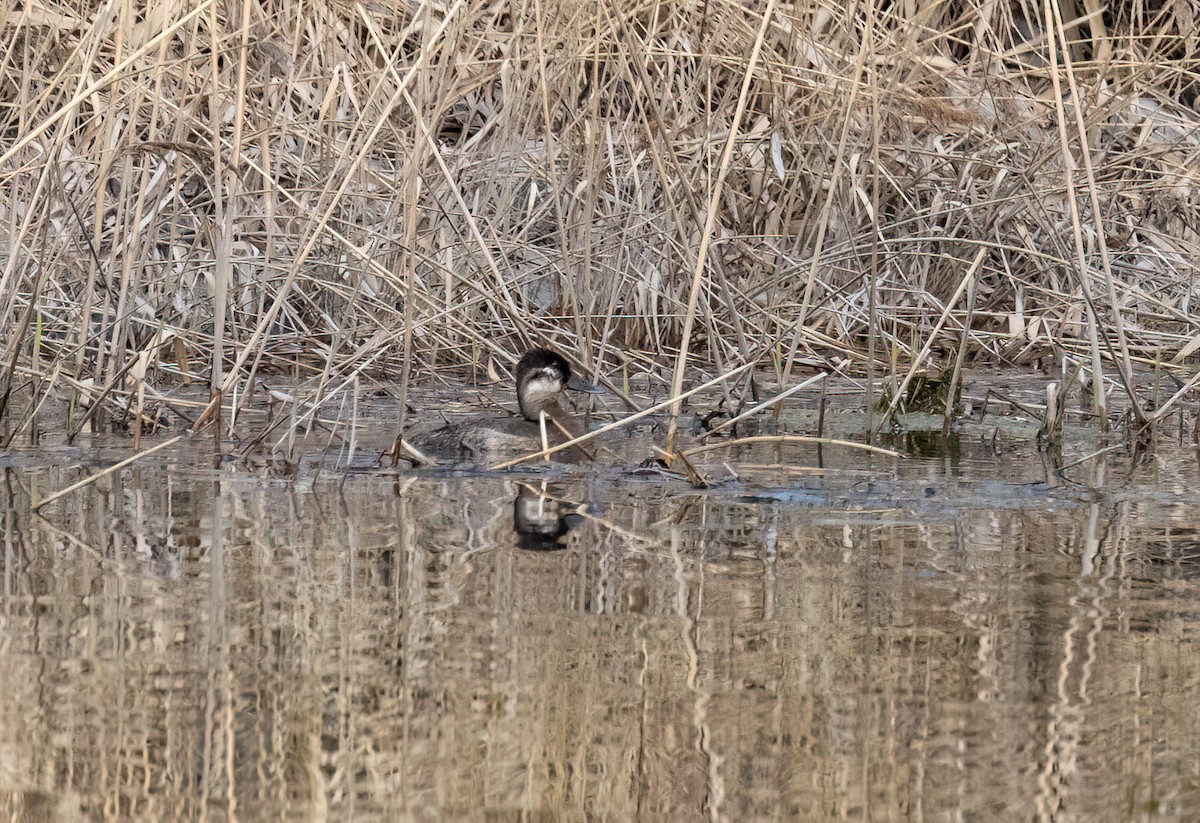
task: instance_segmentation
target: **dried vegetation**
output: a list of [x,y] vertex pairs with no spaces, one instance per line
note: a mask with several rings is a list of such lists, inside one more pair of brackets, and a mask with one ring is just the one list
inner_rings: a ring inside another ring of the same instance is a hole
[[71,4],[48,0],[11,5],[0,22],[1,389],[112,405],[184,379],[209,380],[228,402],[265,370],[300,367],[315,396],[330,399],[365,373],[427,377],[434,367],[511,359],[532,342],[555,345],[591,369],[646,371],[682,390],[684,357],[718,375],[751,361],[773,368],[782,381],[811,366],[901,377],[974,359],[1013,364],[1048,358],[1090,381],[1096,402],[1140,361],[1186,366],[1200,342],[1193,306],[1200,216],[1197,42],[1187,3],[1065,2],[878,3],[550,0],[398,2]]

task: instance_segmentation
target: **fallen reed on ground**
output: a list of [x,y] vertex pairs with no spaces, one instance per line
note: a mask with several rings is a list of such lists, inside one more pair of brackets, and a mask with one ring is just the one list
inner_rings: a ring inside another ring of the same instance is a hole
[[405,3],[167,2],[150,5],[41,2],[10,11],[0,32],[0,180],[1,415],[11,392],[72,397],[81,410],[121,408],[183,380],[207,381],[226,398],[245,395],[257,373],[296,369],[316,396],[331,399],[362,375],[423,379],[436,367],[511,361],[532,343],[555,345],[588,369],[647,371],[682,392],[684,357],[714,375],[756,362],[785,382],[813,367],[896,378],[981,360],[1010,365],[1042,360],[1089,379],[1098,406],[1138,362],[1187,367],[1200,343],[1194,309],[1200,198],[1196,41],[1179,7],[1120,4],[1073,20],[1052,3],[870,4],[457,0]]

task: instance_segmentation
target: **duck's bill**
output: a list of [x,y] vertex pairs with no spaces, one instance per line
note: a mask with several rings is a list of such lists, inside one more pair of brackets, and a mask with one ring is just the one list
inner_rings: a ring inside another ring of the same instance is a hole
[[576,375],[572,374],[568,380],[567,387],[573,390],[583,392],[596,394],[605,392],[605,389],[597,385],[588,382],[580,378]]

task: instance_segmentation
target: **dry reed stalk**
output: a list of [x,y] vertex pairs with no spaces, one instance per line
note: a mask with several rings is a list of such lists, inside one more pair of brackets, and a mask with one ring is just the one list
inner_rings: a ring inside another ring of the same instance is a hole
[[[1081,293],[1088,307],[1088,325],[1093,367],[1093,402],[1103,426],[1107,424],[1106,399],[1102,383],[1103,368],[1098,329],[1099,319],[1091,293],[1088,261],[1084,246],[1082,222],[1076,197],[1073,171],[1075,163],[1068,137],[1065,109],[1062,98],[1060,75],[1058,68],[1059,52],[1058,43],[1067,43],[1060,16],[1052,0],[1044,0],[1044,12],[1047,23],[1048,47],[1052,67],[1051,78],[1055,94],[1055,102],[1065,181],[1066,197],[1070,212],[1072,232],[1075,247],[1077,277]],[[1131,384],[1126,364],[1118,364],[1119,372],[1139,419],[1143,417]],[[1062,54],[1075,101],[1079,101],[1078,92],[1074,88],[1069,54]],[[1124,340],[1123,326],[1114,300],[1113,309],[1117,316],[1116,326],[1119,339]],[[1086,157],[1088,153],[1085,135],[1080,125],[1080,155]],[[1097,232],[1097,237],[1103,245],[1102,232]],[[1092,202],[1096,202],[1093,182]]]
[[870,452],[899,459],[902,455],[893,451],[868,444],[831,438],[796,435],[763,435],[752,436],[703,445],[684,450],[681,454],[685,457],[689,457],[715,450],[753,444],[764,444],[771,443],[778,444],[795,443],[833,445]]
[[828,375],[823,372],[810,377],[796,385],[782,391],[770,398],[757,404],[737,415],[706,431],[701,435],[701,439],[705,439],[737,424],[768,408],[777,408],[783,401],[802,390],[817,382],[825,380]]
[[717,168],[716,178],[712,188],[693,272],[685,316],[672,379],[672,392],[678,399],[671,407],[669,428],[665,447],[667,452],[674,452],[678,425],[678,418],[682,408],[682,392],[698,298],[703,276],[709,265],[709,249],[716,226],[719,202],[725,180],[729,172],[733,152],[748,102],[748,97],[755,67],[761,53],[765,33],[770,23],[776,0],[769,0],[762,16],[761,26],[754,39],[732,120]]
[[[254,7],[166,2],[144,17],[128,4],[12,14],[0,34],[1,91],[0,302],[6,392],[17,374],[54,375],[38,396],[96,385],[70,426],[104,413],[128,414],[127,391],[201,378],[229,397],[232,426],[258,371],[301,367],[314,406],[336,400],[365,372],[414,378],[487,358],[512,361],[535,340],[575,353],[592,375],[618,363],[660,381],[667,362],[674,395],[690,380],[689,365],[719,373],[760,353],[786,391],[794,370],[838,366],[861,376],[892,360],[897,380],[957,349],[959,358],[1027,362],[1047,357],[1088,360],[1101,409],[1107,368],[1132,398],[1130,370],[1161,359],[1190,379],[1200,346],[1195,274],[1200,258],[1200,117],[1194,112],[1196,44],[1179,17],[1123,4],[1068,20],[1056,4],[990,3],[831,6],[815,2],[704,7],[518,0],[501,10],[479,0],[394,7],[272,0]],[[951,305],[965,265],[981,254],[970,302]],[[173,351],[149,352],[148,336],[166,331]],[[721,385],[732,407],[747,389]]]
[[135,462],[173,445],[183,439],[186,435],[178,435],[137,453],[93,475],[87,477],[57,492],[42,500],[35,502],[32,507],[34,511],[38,511],[45,506],[104,477],[116,472]]
[[955,292],[945,306],[935,325],[933,334],[929,335],[921,349],[914,358],[911,366],[893,393],[892,399],[880,420],[880,426],[891,420],[893,414],[906,395],[909,386],[916,374],[925,364],[933,344],[942,328],[949,319],[952,309],[963,295],[972,289],[987,249],[981,248],[963,276]]

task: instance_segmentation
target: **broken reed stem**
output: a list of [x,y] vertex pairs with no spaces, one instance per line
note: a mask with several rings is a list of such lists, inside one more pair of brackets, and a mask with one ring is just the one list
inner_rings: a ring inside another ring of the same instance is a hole
[[[426,455],[401,435],[395,439],[394,443],[398,451],[402,451],[407,454],[419,466],[426,466],[437,465],[438,461]],[[398,453],[395,459],[399,459]]]
[[756,405],[742,413],[701,434],[699,439],[705,439],[736,424],[741,421],[752,416],[765,409],[776,405],[791,396],[809,386],[828,377],[827,372],[821,372],[784,391],[777,394],[771,398]]
[[830,438],[796,435],[772,435],[770,436],[753,436],[699,446],[680,452],[684,457],[688,457],[714,450],[758,443],[806,443],[838,446],[865,451],[899,459],[903,456],[896,452],[868,444]]
[[657,446],[653,446],[653,450],[668,467],[675,469],[682,467],[683,473],[695,488],[704,488],[708,483],[688,458],[678,451],[668,452]]
[[549,451],[548,434],[546,425],[547,415],[545,410],[540,410],[538,419],[540,439],[542,446],[541,456],[544,462],[548,462],[550,458]]
[[[1197,372],[1182,386],[1151,414],[1147,417],[1147,422],[1153,424],[1165,418],[1171,411],[1174,405],[1178,403],[1183,397],[1200,385],[1200,372]],[[1200,417],[1198,417],[1198,424],[1200,424]]]
[[36,503],[32,507],[35,512],[66,495],[85,487],[108,475],[120,470],[131,464],[173,445],[183,439],[187,435],[178,435],[163,442],[131,456],[95,474],[83,479]]
[[[554,416],[549,416],[549,420],[559,431],[562,435],[568,439],[578,436],[562,424]],[[580,444],[575,447],[588,461],[595,460],[596,456],[595,452],[584,445]],[[547,442],[544,437],[542,445],[546,446]]]
[[1065,464],[1056,469],[1056,473],[1060,475],[1069,469],[1114,451],[1126,449],[1128,444],[1121,442],[1105,447]]
[[1045,440],[1050,443],[1061,443],[1063,427],[1063,411],[1060,407],[1059,384],[1052,381],[1045,386],[1046,406],[1042,429],[1040,433]]

